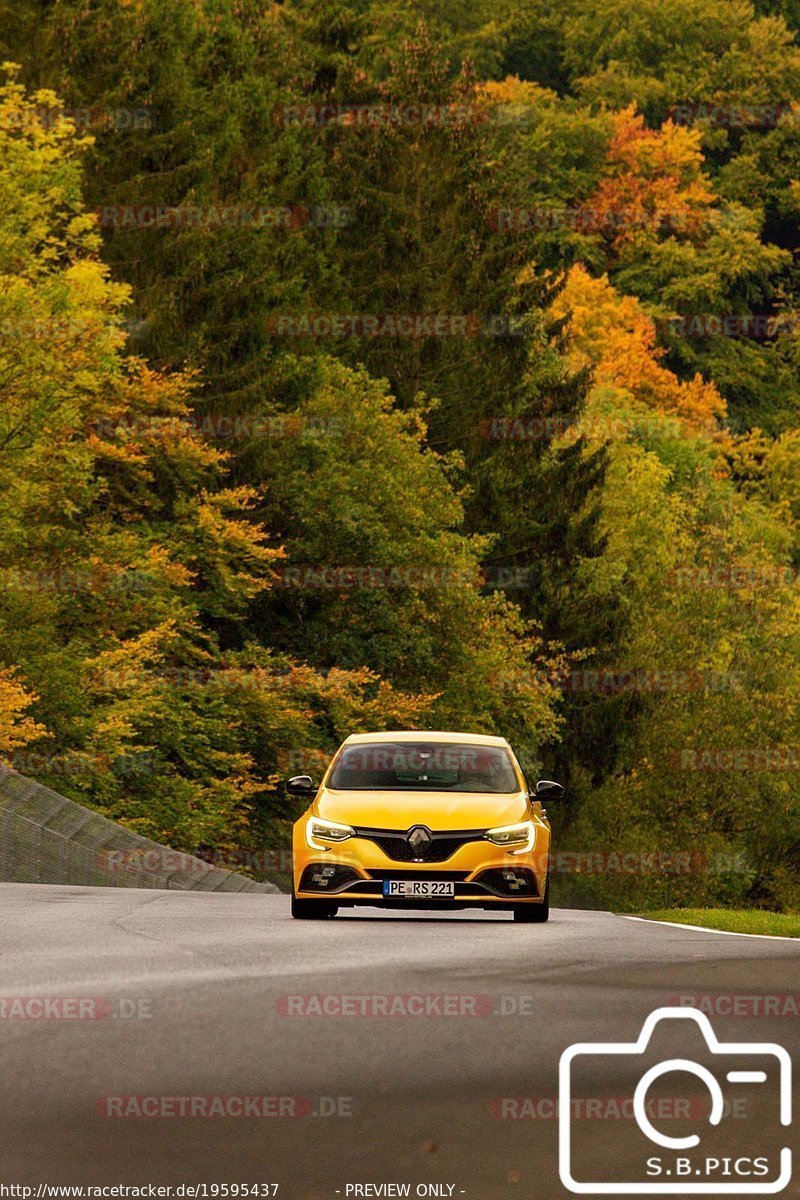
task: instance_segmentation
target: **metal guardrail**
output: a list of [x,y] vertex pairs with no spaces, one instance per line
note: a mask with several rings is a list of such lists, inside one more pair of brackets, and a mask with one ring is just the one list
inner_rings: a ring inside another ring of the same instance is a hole
[[191,855],[178,852],[128,830],[101,815],[0,764],[0,881],[228,892],[278,892],[274,883],[254,881],[232,871],[224,870]]

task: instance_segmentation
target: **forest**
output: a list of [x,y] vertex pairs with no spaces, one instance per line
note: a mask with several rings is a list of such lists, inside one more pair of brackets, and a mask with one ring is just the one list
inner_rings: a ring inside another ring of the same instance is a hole
[[4,763],[144,835],[203,856],[280,855],[298,808],[283,786],[289,774],[319,774],[343,736],[369,729],[451,729],[507,735],[528,772],[566,784],[556,821],[564,892],[622,909],[686,904],[800,908],[800,0],[71,0],[0,0],[0,754]]

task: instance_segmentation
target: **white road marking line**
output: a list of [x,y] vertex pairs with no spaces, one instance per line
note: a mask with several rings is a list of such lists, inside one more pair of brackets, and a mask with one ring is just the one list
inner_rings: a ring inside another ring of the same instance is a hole
[[800,938],[784,935],[766,935],[724,930],[703,926],[657,920],[621,914],[613,914],[624,919],[670,927],[693,930],[697,932],[739,937],[754,938],[765,940],[784,940],[800,944]]

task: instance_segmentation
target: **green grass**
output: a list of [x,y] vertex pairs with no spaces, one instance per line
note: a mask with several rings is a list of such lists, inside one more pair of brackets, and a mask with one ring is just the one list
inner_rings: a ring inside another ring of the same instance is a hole
[[709,909],[669,909],[637,914],[652,920],[669,921],[727,931],[742,933],[774,935],[792,937],[800,937],[800,913],[775,913],[763,910]]

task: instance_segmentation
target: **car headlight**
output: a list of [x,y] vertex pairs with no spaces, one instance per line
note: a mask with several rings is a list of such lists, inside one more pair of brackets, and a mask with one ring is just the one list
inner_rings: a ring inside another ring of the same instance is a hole
[[536,837],[536,828],[532,821],[527,821],[520,823],[496,828],[488,830],[484,836],[495,845],[513,848],[512,853],[522,853],[529,852],[534,848]]
[[309,847],[319,850],[325,850],[329,848],[319,843],[316,838],[331,842],[341,842],[353,836],[355,832],[350,826],[333,821],[328,821],[314,817],[310,817],[306,825],[306,839]]

